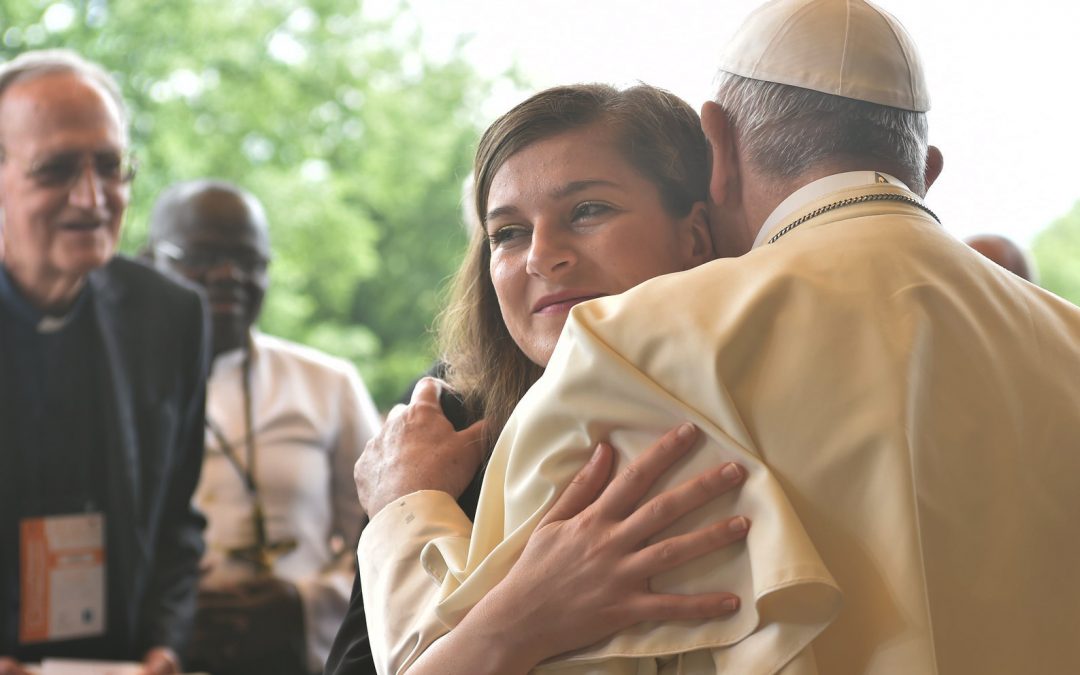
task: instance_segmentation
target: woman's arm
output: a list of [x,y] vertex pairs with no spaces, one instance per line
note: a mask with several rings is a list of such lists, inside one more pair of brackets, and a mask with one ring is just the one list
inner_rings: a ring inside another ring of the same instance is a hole
[[641,503],[648,490],[698,439],[697,429],[687,423],[665,435],[604,487],[613,465],[613,449],[602,443],[542,520],[510,574],[485,596],[450,633],[438,640],[407,670],[410,675],[440,674],[525,673],[545,659],[592,644],[627,627],[646,620],[675,620],[717,618],[733,613],[740,605],[737,596],[722,592],[688,596],[651,593],[648,579],[701,555],[744,538],[750,522],[738,516],[707,528],[651,544],[647,541],[677,519],[740,484],[746,473],[735,464],[725,464]]

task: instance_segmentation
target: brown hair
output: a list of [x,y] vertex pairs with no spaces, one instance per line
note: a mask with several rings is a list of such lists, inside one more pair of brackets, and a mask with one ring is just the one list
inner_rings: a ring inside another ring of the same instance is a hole
[[490,451],[514,408],[544,370],[527,358],[513,340],[502,317],[489,272],[490,249],[484,223],[489,192],[494,176],[509,157],[533,143],[595,123],[602,123],[613,132],[617,146],[629,163],[658,188],[664,208],[674,217],[685,217],[696,203],[707,199],[709,171],[708,147],[697,115],[688,104],[668,92],[643,84],[620,90],[603,84],[583,84],[549,88],[524,101],[496,120],[481,137],[474,162],[476,212],[479,216],[462,264],[452,282],[449,305],[440,318],[440,345],[451,385],[460,393],[471,413],[487,418],[484,445]]

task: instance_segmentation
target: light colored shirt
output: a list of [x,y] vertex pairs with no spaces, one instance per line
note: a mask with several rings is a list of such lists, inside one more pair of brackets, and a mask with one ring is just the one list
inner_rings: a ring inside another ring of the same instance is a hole
[[[701,447],[656,489],[680,483],[705,468],[735,458],[750,472],[742,491],[678,522],[663,537],[740,512],[754,522],[745,545],[728,548],[652,580],[652,589],[665,592],[736,591],[743,608],[730,620],[639,625],[539,668],[565,673],[991,674],[1080,672],[1080,653],[1074,645],[1080,618],[1080,543],[1075,536],[1080,458],[1080,309],[998,268],[947,234],[923,211],[907,202],[863,202],[827,211],[746,255],[648,281],[630,292],[576,306],[544,376],[523,399],[504,431],[489,464],[475,524],[445,514],[453,503],[435,493],[416,493],[377,514],[361,538],[360,555],[372,646],[382,672],[396,672],[457,621],[507,573],[536,524],[600,439],[610,438],[625,463],[678,421],[691,420],[705,432]],[[876,192],[914,198],[904,189],[876,183],[821,195],[803,205],[803,213]],[[413,581],[406,605],[399,605],[388,582],[426,578],[429,586]],[[368,550],[379,550],[388,567],[368,577]]]
[[[303,603],[306,640],[312,672],[321,669],[347,608],[355,572],[352,549],[364,521],[352,477],[353,466],[368,440],[378,432],[381,418],[354,367],[346,361],[270,336],[255,332],[251,371],[251,389],[256,462],[255,479],[265,512],[267,539],[271,542],[295,541],[297,546],[274,563],[274,574],[296,585]],[[204,588],[212,588],[251,577],[251,568],[232,559],[228,551],[251,546],[255,540],[252,500],[240,475],[222,451],[218,438],[208,430],[206,436],[206,457],[195,500],[207,518]],[[214,362],[208,385],[207,418],[220,429],[244,468],[247,464],[242,379],[243,350],[221,354]]]

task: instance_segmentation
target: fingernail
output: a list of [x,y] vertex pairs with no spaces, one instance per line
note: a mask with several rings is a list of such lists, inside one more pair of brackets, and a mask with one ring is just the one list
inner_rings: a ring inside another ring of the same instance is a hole
[[740,478],[742,474],[742,470],[740,466],[734,463],[728,463],[721,469],[721,474],[724,478],[732,481]]
[[734,611],[738,609],[739,605],[739,599],[736,597],[729,597],[722,602],[721,605],[722,608],[727,611]]
[[738,516],[731,519],[728,524],[729,531],[736,534],[740,534],[748,530],[749,522],[744,516]]
[[677,438],[685,440],[692,436],[695,432],[695,426],[692,424],[687,422],[679,426],[676,432]]

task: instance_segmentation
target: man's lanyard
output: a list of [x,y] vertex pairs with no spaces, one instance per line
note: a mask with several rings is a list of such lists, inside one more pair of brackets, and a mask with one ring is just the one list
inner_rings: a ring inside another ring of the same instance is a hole
[[246,452],[246,470],[240,462],[237,451],[227,439],[221,427],[208,416],[205,421],[206,427],[216,439],[222,452],[240,477],[253,501],[259,502],[258,487],[254,478],[256,457],[255,441],[253,433],[253,413],[252,409],[250,375],[251,367],[250,345],[246,349],[242,365],[242,393],[244,420],[244,441]]
[[264,510],[257,482],[255,478],[257,453],[254,432],[251,386],[251,357],[254,345],[249,336],[245,351],[241,373],[242,381],[244,424],[244,443],[246,451],[246,468],[241,464],[237,450],[227,439],[221,427],[207,416],[205,421],[206,427],[216,439],[223,454],[239,476],[252,502],[255,540],[253,546],[230,550],[230,555],[253,564],[259,572],[270,573],[275,559],[296,548],[296,540],[287,540],[273,544],[269,543],[266,531]]

